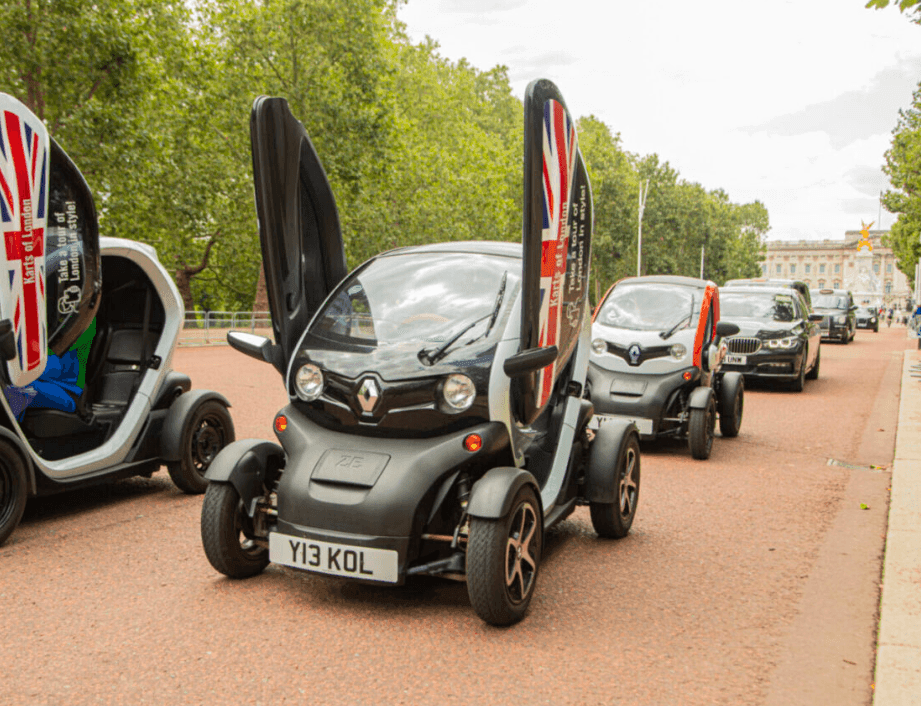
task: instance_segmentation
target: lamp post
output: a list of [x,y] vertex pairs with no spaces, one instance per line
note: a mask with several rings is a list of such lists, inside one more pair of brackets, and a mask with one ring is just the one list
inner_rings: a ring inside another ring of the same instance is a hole
[[637,264],[637,276],[641,276],[642,228],[642,220],[649,187],[649,178],[644,183],[640,181],[639,190],[638,225],[638,241]]

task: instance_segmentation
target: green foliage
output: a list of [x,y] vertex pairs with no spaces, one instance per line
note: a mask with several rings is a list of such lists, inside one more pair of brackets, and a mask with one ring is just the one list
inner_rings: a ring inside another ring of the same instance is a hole
[[[34,110],[83,171],[95,193],[102,233],[150,242],[173,273],[188,308],[200,306],[205,296],[210,309],[242,309],[252,305],[259,271],[260,251],[253,201],[248,122],[252,102],[259,94],[282,95],[306,128],[323,162],[338,203],[351,266],[386,248],[425,242],[468,239],[520,239],[522,198],[522,103],[512,94],[505,66],[485,71],[443,58],[432,40],[413,45],[395,16],[400,0],[200,0],[9,0],[0,7],[0,25],[7,40],[0,47],[0,86]],[[635,272],[639,181],[651,179],[643,226],[643,271],[698,275],[701,245],[707,252],[705,276],[714,280],[756,274],[762,239],[768,228],[767,212],[760,203],[736,205],[723,193],[684,182],[673,168],[654,155],[641,158],[625,151],[618,136],[594,115],[579,120],[579,138],[592,182],[595,206],[594,271],[600,286]]]
[[898,123],[894,131],[891,145],[885,156],[884,170],[894,188],[882,195],[885,208],[898,217],[892,228],[886,245],[890,246],[897,258],[897,267],[913,282],[915,264],[921,256],[921,245],[918,240],[921,235],[921,87],[914,92],[911,108],[900,111]]

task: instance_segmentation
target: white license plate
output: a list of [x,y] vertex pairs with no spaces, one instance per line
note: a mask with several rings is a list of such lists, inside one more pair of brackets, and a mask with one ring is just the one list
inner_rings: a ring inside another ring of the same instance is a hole
[[735,354],[726,354],[723,362],[726,364],[730,364],[745,365],[747,362],[747,356],[743,355]]
[[394,583],[398,582],[398,552],[393,550],[345,545],[314,540],[273,532],[269,536],[269,554],[271,562],[316,572],[346,577]]
[[640,434],[649,435],[653,434],[653,420],[649,419],[628,417],[615,415],[595,414],[589,422],[589,428],[597,430],[603,424],[609,421],[617,419],[631,421],[636,425]]

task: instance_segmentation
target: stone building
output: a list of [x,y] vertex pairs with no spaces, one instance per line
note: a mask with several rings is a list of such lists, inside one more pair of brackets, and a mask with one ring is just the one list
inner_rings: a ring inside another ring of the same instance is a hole
[[766,258],[761,264],[763,277],[804,280],[810,288],[819,289],[823,288],[849,290],[854,294],[855,302],[897,307],[907,307],[911,294],[907,278],[896,266],[896,259],[891,249],[882,245],[881,240],[889,231],[875,230],[867,231],[869,238],[864,238],[863,231],[846,231],[844,240],[828,240],[768,241],[766,245]]

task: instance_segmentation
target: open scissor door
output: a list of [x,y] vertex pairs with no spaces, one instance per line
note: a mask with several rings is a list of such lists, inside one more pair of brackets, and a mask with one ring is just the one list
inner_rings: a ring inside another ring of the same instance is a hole
[[267,290],[275,339],[283,354],[285,367],[293,354],[297,342],[316,310],[331,290],[347,273],[344,249],[334,197],[321,163],[303,125],[291,114],[287,102],[283,98],[259,97],[254,104],[251,117],[251,135],[256,203]]
[[521,333],[522,350],[556,346],[560,352],[554,363],[520,380],[520,414],[524,423],[531,423],[545,408],[559,376],[571,358],[588,312],[588,287],[593,210],[591,188],[578,143],[574,122],[557,87],[549,80],[537,80],[527,87],[524,104],[524,176],[523,269]]

